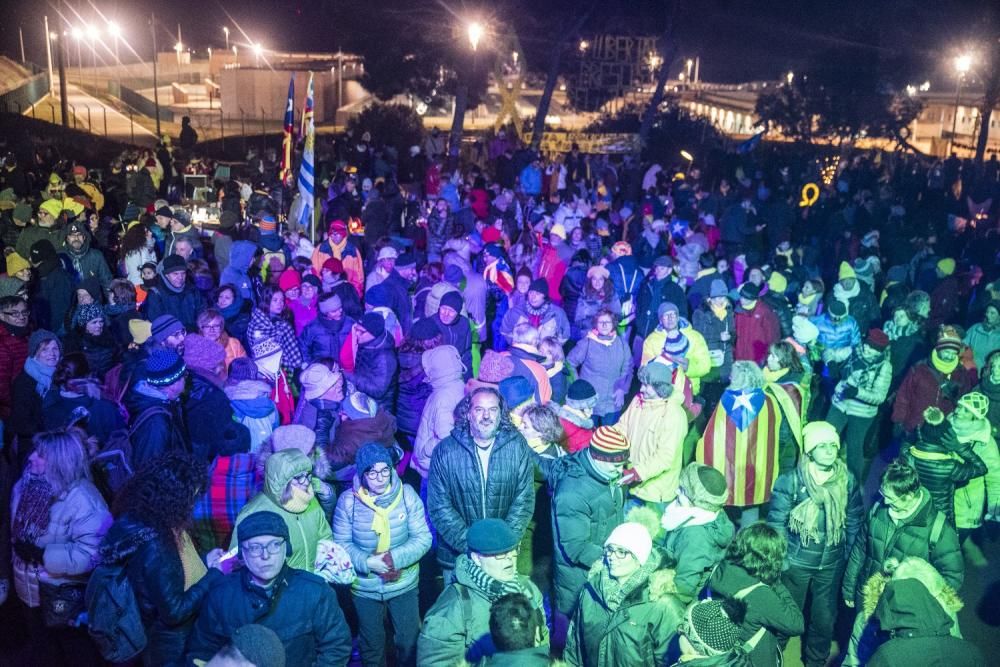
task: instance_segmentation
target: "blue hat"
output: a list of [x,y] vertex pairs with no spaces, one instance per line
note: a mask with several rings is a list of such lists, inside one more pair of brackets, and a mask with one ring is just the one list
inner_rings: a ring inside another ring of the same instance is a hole
[[534,395],[534,390],[529,380],[522,376],[513,376],[502,380],[499,384],[499,390],[507,404],[508,409],[513,409],[532,399]]
[[172,384],[185,375],[187,369],[181,357],[173,350],[161,348],[154,348],[145,361],[146,382],[155,387],[164,387]]
[[510,552],[517,548],[519,542],[519,538],[506,522],[500,519],[490,518],[475,521],[467,532],[467,543],[469,552],[489,556],[493,556]]
[[358,475],[361,476],[373,468],[376,463],[383,462],[391,469],[393,466],[392,455],[390,449],[376,442],[370,442],[363,445],[356,454],[355,465]]

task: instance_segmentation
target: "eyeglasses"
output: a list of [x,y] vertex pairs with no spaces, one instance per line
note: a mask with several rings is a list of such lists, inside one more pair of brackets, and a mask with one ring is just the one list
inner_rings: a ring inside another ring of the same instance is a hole
[[285,539],[278,539],[266,544],[252,543],[244,543],[243,548],[244,553],[255,558],[259,558],[263,556],[265,552],[270,555],[277,555],[285,546]]
[[312,472],[305,472],[300,474],[293,477],[291,481],[301,486],[309,485],[313,477]]
[[18,318],[27,317],[29,313],[28,309],[17,309],[2,311],[2,314],[9,317]]
[[388,478],[391,474],[391,468],[387,468],[389,467],[380,470],[372,469],[366,472],[365,475],[370,479]]
[[631,557],[635,556],[628,550],[612,546],[606,546],[604,549],[604,554],[606,558],[615,558],[621,560]]
[[514,550],[504,553],[491,556],[490,557],[498,561],[513,561],[517,558],[519,553],[519,549],[514,549]]

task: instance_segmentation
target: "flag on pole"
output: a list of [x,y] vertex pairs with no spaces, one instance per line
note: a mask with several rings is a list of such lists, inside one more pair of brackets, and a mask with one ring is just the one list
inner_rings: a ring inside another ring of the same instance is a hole
[[301,203],[299,218],[297,222],[300,229],[308,229],[314,242],[313,220],[315,207],[314,190],[314,150],[315,132],[313,98],[314,93],[313,80],[313,74],[310,73],[307,89],[306,103],[303,114],[304,137],[305,141],[298,179],[298,187]]
[[287,100],[284,118],[284,128],[280,177],[282,184],[286,186],[290,185],[292,180],[292,150],[294,126],[294,73],[290,80]]

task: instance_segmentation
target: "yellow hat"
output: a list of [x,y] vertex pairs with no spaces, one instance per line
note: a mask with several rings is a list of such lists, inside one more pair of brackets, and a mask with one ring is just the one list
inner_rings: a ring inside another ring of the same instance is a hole
[[8,276],[15,276],[20,271],[26,269],[30,269],[30,263],[16,252],[13,252],[6,256],[6,270]]
[[39,205],[39,210],[49,213],[53,218],[57,218],[61,213],[63,209],[63,206],[61,201],[54,199],[50,199],[43,202]]
[[783,294],[785,293],[788,287],[788,283],[783,274],[778,271],[773,271],[768,280],[768,287],[771,292]]
[[136,219],[128,223],[127,227],[126,228],[126,232],[129,231],[134,227],[138,225],[142,224],[140,220]]
[[956,261],[952,258],[943,258],[937,262],[937,270],[944,276],[949,276],[954,273],[956,266]]
[[49,183],[52,184],[61,184],[62,180],[59,176],[59,175],[54,172],[50,174]]
[[852,266],[846,261],[842,261],[839,268],[838,276],[838,280],[842,280],[850,278],[856,278],[856,273]]
[[152,326],[151,321],[139,319],[133,319],[128,321],[128,330],[136,344],[141,345],[147,341],[152,336]]

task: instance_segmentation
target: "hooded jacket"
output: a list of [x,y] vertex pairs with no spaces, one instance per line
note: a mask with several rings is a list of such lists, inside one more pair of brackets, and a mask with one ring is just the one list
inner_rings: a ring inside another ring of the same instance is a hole
[[257,244],[250,241],[235,241],[230,249],[229,264],[221,271],[219,285],[229,284],[234,286],[239,290],[241,298],[248,299],[252,298],[252,288],[249,271],[258,248]]
[[[688,366],[684,373],[691,382],[693,393],[698,394],[700,387],[700,379],[709,373],[711,369],[711,360],[704,337],[684,318],[679,318],[678,326],[680,333],[688,339],[689,346],[685,357],[688,362]],[[661,354],[666,340],[666,332],[662,326],[658,326],[643,340],[640,366],[647,364]]]
[[549,481],[552,492],[551,510],[552,531],[555,547],[555,563],[554,584],[556,595],[555,609],[568,617],[572,612],[592,566],[602,559],[604,542],[613,530],[623,522],[624,491],[614,480],[602,478],[593,465],[587,449],[559,459],[549,469]]
[[91,235],[89,230],[81,224],[80,229],[84,237],[83,245],[79,251],[74,251],[64,237],[62,253],[69,261],[78,280],[82,281],[93,278],[97,279],[102,287],[107,287],[113,278],[102,253],[98,250],[91,247]]
[[687,415],[675,396],[648,400],[636,395],[615,426],[625,435],[630,447],[630,465],[638,474],[641,481],[631,489],[631,495],[648,502],[671,502],[676,496],[683,463],[683,443],[688,431]]
[[398,367],[397,355],[388,330],[380,336],[357,347],[354,372],[347,374],[347,378],[358,390],[376,401],[381,409],[393,414],[395,413],[395,390],[394,381],[397,375]]
[[369,570],[366,559],[378,553],[379,534],[374,531],[375,511],[359,498],[362,487],[359,475],[355,476],[351,488],[340,495],[333,516],[333,539],[347,550],[357,576],[352,585],[352,593],[358,597],[379,600],[388,600],[416,588],[419,580],[419,561],[431,546],[431,535],[420,496],[408,485],[403,483],[392,469],[390,484],[387,491],[374,499],[376,505],[384,509],[392,507],[388,512],[388,526],[390,538],[388,552],[399,577],[393,581],[387,581]]
[[426,479],[431,465],[433,451],[438,444],[450,435],[454,426],[454,408],[464,397],[464,372],[457,351],[452,346],[441,346],[425,352],[421,361],[427,380],[432,389],[424,405],[416,433],[410,466]]
[[271,436],[273,430],[281,424],[275,403],[270,397],[272,389],[270,385],[260,380],[241,380],[235,384],[227,385],[224,390],[233,411],[233,419],[247,427],[250,434],[250,453],[256,453]]
[[568,630],[565,656],[569,664],[575,667],[632,667],[638,665],[663,665],[670,644],[684,615],[684,607],[669,591],[670,572],[660,569],[661,555],[655,548],[646,561],[622,586],[620,605],[613,610],[609,604],[608,578],[603,557],[594,563],[581,593]]
[[664,564],[674,570],[674,585],[677,597],[684,603],[689,603],[696,599],[708,581],[710,574],[722,559],[735,534],[735,529],[725,512],[720,510],[712,520],[703,523],[694,518],[687,521],[665,534],[661,547],[664,557]]
[[994,437],[991,433],[989,418],[975,422],[975,427],[968,430],[956,428],[956,436],[959,442],[971,446],[974,454],[982,460],[988,470],[984,475],[975,477],[956,489],[954,503],[956,526],[960,529],[973,529],[982,525],[984,512],[994,516],[1000,515],[1000,452]]
[[287,561],[288,567],[314,572],[317,549],[317,544],[322,540],[332,540],[331,527],[316,497],[312,498],[305,509],[299,512],[288,511],[281,503],[282,496],[294,476],[304,472],[299,464],[303,456],[298,450],[287,450],[273,454],[267,461],[264,489],[246,504],[237,517],[235,529],[229,546],[233,548],[239,545],[238,525],[248,515],[262,511],[271,511],[282,517],[288,527],[292,552]]

